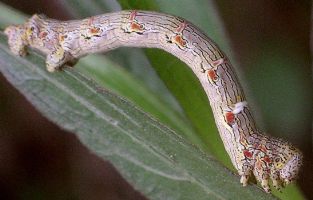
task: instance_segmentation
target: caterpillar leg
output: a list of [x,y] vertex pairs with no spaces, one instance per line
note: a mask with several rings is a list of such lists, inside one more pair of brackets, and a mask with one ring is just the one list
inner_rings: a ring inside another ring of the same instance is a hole
[[272,181],[273,187],[279,191],[281,191],[281,181],[279,176],[279,172],[271,172],[271,176],[270,176]]
[[242,172],[239,172],[240,176],[241,174],[240,182],[244,187],[247,186],[250,176],[251,178],[252,170],[252,165],[251,167],[248,163],[244,165],[243,164]]
[[244,187],[247,186],[248,182],[250,176],[248,175],[241,175],[240,182]]
[[267,170],[265,169],[255,168],[254,170],[254,174],[257,180],[261,183],[261,187],[263,188],[265,192],[270,193],[271,191],[270,187],[269,186],[269,175]]
[[49,72],[53,72],[58,69],[59,69],[67,62],[71,60],[69,57],[68,53],[60,46],[57,46],[53,52],[47,55],[46,62],[46,67]]

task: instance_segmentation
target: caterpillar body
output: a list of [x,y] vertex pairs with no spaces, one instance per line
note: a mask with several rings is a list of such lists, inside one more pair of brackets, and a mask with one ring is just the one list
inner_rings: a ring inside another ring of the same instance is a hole
[[191,23],[181,18],[161,13],[146,11],[136,11],[124,11],[95,16],[81,20],[61,21],[50,19],[42,15],[34,15],[23,25],[13,25],[6,28],[5,32],[8,37],[9,47],[14,54],[21,56],[26,55],[28,46],[39,50],[47,55],[46,64],[47,70],[52,72],[61,67],[66,63],[74,62],[81,57],[91,53],[108,51],[123,46],[155,48],[160,48],[176,56],[188,65],[198,78],[208,97],[221,138],[233,164],[241,177],[240,182],[245,186],[248,182],[249,177],[253,174],[266,192],[270,192],[269,180],[271,180],[274,187],[278,189],[283,185],[291,182],[297,177],[302,161],[302,153],[289,143],[280,139],[273,138],[262,133],[258,130],[240,84],[231,63],[225,55],[212,40]]

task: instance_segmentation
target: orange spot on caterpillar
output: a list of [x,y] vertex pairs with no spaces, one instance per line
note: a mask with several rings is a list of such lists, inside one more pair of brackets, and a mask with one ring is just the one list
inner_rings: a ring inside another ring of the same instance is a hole
[[184,38],[180,35],[176,35],[172,38],[172,42],[176,44],[181,48],[185,48],[187,43]]
[[67,35],[61,35],[60,34],[59,39],[62,43],[66,37],[67,39]]
[[91,34],[96,34],[100,32],[100,28],[94,27],[92,28],[90,28],[89,31]]
[[47,36],[48,34],[48,33],[44,31],[45,32],[40,32],[39,34],[39,38],[41,38],[41,39]]
[[216,82],[218,79],[218,75],[217,75],[215,70],[211,69],[207,71],[207,73],[209,80],[214,81],[212,82]]
[[252,153],[250,151],[246,150],[243,151],[244,156],[248,158],[252,158]]
[[136,22],[132,22],[130,25],[130,28],[131,32],[140,32],[140,33],[144,31],[143,25],[140,24]]
[[270,160],[269,156],[265,156],[263,159],[265,162],[270,163],[271,163],[271,158]]
[[137,13],[137,11],[131,11],[129,18],[129,22],[127,23],[127,27],[125,29],[126,32],[129,33],[134,32],[140,34],[144,32],[144,25],[137,22],[136,18],[135,20]]
[[227,124],[232,125],[235,123],[235,115],[231,112],[226,112],[225,115],[225,119],[227,123]]

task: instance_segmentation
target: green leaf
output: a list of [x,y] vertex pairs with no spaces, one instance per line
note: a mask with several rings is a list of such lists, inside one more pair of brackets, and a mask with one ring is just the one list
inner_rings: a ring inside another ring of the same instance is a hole
[[0,2],[0,12],[1,10],[0,21],[1,29],[3,29],[7,26],[13,24],[20,24],[25,22],[26,15],[23,14],[23,13],[16,10]]
[[232,174],[213,159],[172,131],[151,118],[129,102],[107,91],[74,69],[67,69],[62,72],[51,74],[46,72],[44,58],[36,53],[32,52],[25,58],[15,57],[7,47],[5,38],[1,33],[0,40],[0,71],[30,102],[48,118],[60,126],[76,134],[87,147],[99,156],[112,162],[122,175],[137,189],[144,193],[148,198],[155,199],[237,199],[274,199],[271,195],[266,194],[254,186],[249,186],[244,190],[239,183],[239,177]]
[[[170,125],[173,129],[190,135],[192,131],[187,122],[182,119],[179,115],[168,106],[164,103],[158,98],[140,82],[135,80],[131,75],[117,64],[113,62],[109,59],[103,56],[93,55],[89,55],[89,56],[81,59],[75,67],[81,72],[89,77],[93,78],[98,83],[105,88],[115,92],[117,94],[125,97],[140,106],[144,111],[148,113],[152,113],[157,119]],[[196,138],[193,139],[196,141]]]

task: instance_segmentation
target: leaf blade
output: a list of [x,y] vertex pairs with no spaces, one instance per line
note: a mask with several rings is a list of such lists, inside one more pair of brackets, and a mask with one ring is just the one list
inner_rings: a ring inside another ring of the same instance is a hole
[[95,83],[78,72],[74,69],[68,69],[61,73],[50,74],[45,70],[43,57],[32,53],[25,58],[17,58],[7,49],[5,37],[0,35],[0,71],[12,84],[22,92],[29,101],[47,117],[60,126],[75,133],[85,145],[99,156],[112,162],[122,174],[129,181],[149,198],[154,199],[170,199],[193,198],[196,192],[198,199],[226,199],[239,196],[249,199],[265,199],[272,198],[254,186],[250,186],[243,191],[237,177],[233,175],[214,160],[203,153],[172,131],[151,118],[145,114],[132,104],[105,90]]

